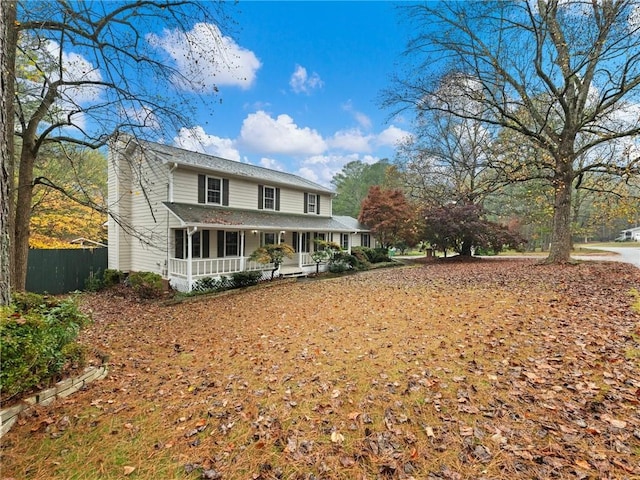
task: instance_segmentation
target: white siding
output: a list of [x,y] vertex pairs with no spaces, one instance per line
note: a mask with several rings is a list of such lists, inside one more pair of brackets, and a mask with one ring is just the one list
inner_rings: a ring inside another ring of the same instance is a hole
[[[133,160],[120,157],[113,159],[109,182],[109,203],[111,211],[126,228],[116,224],[112,218],[109,222],[109,234],[110,244],[116,243],[115,248],[109,247],[109,267],[125,271],[148,271],[164,275],[166,268],[165,261],[167,257],[167,233],[168,213],[161,203],[167,200],[168,184],[168,167],[156,161],[141,157],[138,151]],[[136,233],[130,234],[127,230],[131,229]]]
[[198,197],[198,186],[197,171],[183,169],[179,167],[173,171],[173,201],[177,203],[197,203]]
[[243,179],[231,178],[229,182],[229,206],[233,208],[250,209],[258,210],[258,182],[254,182]]
[[125,230],[120,224],[124,223],[126,226],[129,222],[131,206],[129,191],[130,191],[131,175],[128,162],[110,151],[110,156],[108,164],[108,206],[110,213],[108,220],[108,236],[109,240],[108,257],[108,268],[119,270],[128,271],[130,262],[130,250],[121,246],[126,242],[127,236]]
[[[300,214],[304,213],[304,197],[305,191],[285,187],[281,187],[257,180],[249,180],[241,178],[227,177],[221,174],[214,173],[210,176],[229,179],[229,208],[258,209],[258,185],[280,188],[280,213]],[[198,203],[198,171],[179,167],[173,173],[174,203]],[[320,216],[330,218],[332,210],[332,198],[330,194],[320,194]]]
[[286,189],[282,188],[280,195],[280,211],[284,213],[288,213],[299,214],[303,213],[304,203],[304,192],[299,191],[291,189]]

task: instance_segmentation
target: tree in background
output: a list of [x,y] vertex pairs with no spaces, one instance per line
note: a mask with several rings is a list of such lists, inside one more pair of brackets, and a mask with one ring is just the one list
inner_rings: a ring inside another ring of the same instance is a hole
[[334,215],[344,215],[357,218],[360,212],[362,202],[366,197],[370,187],[376,185],[386,185],[390,179],[390,170],[392,166],[385,158],[373,164],[368,164],[361,161],[353,161],[346,164],[341,171],[334,176],[331,182],[335,189],[336,195],[332,202],[332,210]]
[[425,205],[445,205],[455,201],[482,205],[486,197],[496,191],[504,184],[503,180],[491,166],[492,149],[493,139],[491,134],[480,122],[470,119],[461,119],[445,112],[433,112],[428,121],[422,121],[416,128],[415,134],[404,142],[398,149],[396,162],[402,175],[404,187],[410,197]]
[[107,220],[106,209],[107,188],[105,174],[107,166],[107,160],[101,152],[71,145],[64,148],[59,145],[54,145],[42,151],[34,169],[34,180],[33,197],[30,224],[30,248],[74,248],[68,242],[80,237],[106,244],[106,230],[104,225]]
[[[36,162],[46,144],[74,144],[94,149],[102,146],[119,130],[138,137],[151,136],[157,138],[190,124],[190,101],[194,94],[208,90],[217,91],[198,69],[205,63],[214,63],[224,57],[220,30],[211,22],[221,14],[220,3],[174,0],[118,2],[68,2],[64,0],[55,0],[47,2],[17,2],[17,22],[12,23],[7,38],[15,40],[9,48],[17,52],[16,60],[6,70],[16,86],[16,134],[21,140],[15,163],[10,165],[8,178],[17,178],[10,195],[12,287],[18,290],[25,289],[30,219],[34,191]],[[162,57],[158,38],[150,33],[162,28],[169,32],[188,32],[195,24],[207,30],[211,43],[204,48],[198,42],[190,41],[182,59],[171,59]],[[194,68],[188,77],[182,74],[175,65],[183,61]],[[169,90],[186,94],[172,99],[165,94]]]
[[416,207],[408,202],[403,192],[398,189],[386,190],[378,186],[372,186],[363,202],[358,220],[369,228],[376,239],[381,243],[384,248],[389,248],[401,242],[414,247],[419,242],[419,223]]
[[516,233],[510,232],[508,228],[497,223],[489,221],[484,218],[484,213],[478,205],[470,204],[453,204],[428,208],[424,212],[425,222],[424,239],[428,241],[434,249],[442,251],[445,255],[448,250],[452,250],[462,256],[471,256],[474,248],[481,248],[491,250],[496,253],[500,252],[506,245],[515,248],[521,246],[524,240]]
[[[637,107],[640,102],[640,29],[638,2],[631,0],[596,2],[540,0],[524,2],[453,2],[423,3],[407,7],[413,20],[421,28],[407,51],[417,63],[417,69],[406,78],[399,78],[386,94],[385,106],[397,106],[399,111],[411,109],[419,120],[429,112],[443,112],[462,119],[478,120],[489,130],[507,129],[519,137],[518,142],[538,151],[536,164],[522,163],[521,175],[544,172],[546,180],[553,189],[553,221],[548,262],[561,263],[570,260],[573,187],[589,172],[625,180],[640,174],[640,159],[638,144],[640,122]],[[508,165],[515,165],[519,158],[511,158]],[[576,165],[579,158],[587,159],[583,165]]]

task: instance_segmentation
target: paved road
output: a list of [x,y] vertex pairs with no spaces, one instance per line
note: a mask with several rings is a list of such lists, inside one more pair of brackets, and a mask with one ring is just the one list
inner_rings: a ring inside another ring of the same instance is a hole
[[599,256],[595,255],[583,256],[578,255],[574,258],[586,260],[592,260],[617,261],[632,264],[640,268],[640,247],[637,248],[633,247],[581,247],[587,249],[592,248],[597,250],[613,252],[617,255],[607,255]]

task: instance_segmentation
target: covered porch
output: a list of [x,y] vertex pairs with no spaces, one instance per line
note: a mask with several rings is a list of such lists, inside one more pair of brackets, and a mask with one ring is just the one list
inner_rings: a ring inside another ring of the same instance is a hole
[[[345,251],[350,252],[352,246],[362,245],[362,236],[369,233],[362,229],[356,229],[356,224],[347,225],[342,217],[320,217],[304,215],[291,215],[269,212],[251,212],[207,206],[167,203],[167,207],[178,221],[169,227],[166,266],[167,277],[173,288],[182,291],[190,291],[199,279],[211,277],[218,278],[245,271],[262,271],[265,279],[270,278],[274,265],[254,262],[250,257],[255,250],[267,244],[289,244],[295,252],[291,258],[285,258],[277,274],[306,274],[315,273],[317,266],[312,254],[319,248],[315,240],[335,242]],[[321,263],[318,271],[326,271],[326,263]]]

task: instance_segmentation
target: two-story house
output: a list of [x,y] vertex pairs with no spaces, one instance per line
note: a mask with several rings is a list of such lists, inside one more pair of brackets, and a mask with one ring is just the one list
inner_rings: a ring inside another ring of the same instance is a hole
[[248,258],[255,249],[267,244],[289,243],[295,251],[295,256],[280,267],[290,273],[307,273],[315,271],[316,265],[311,256],[316,247],[314,240],[319,239],[336,242],[347,252],[354,246],[373,246],[369,230],[354,218],[332,215],[333,191],[299,176],[165,145],[123,137],[109,146],[108,201],[110,212],[108,226],[109,250],[109,268],[124,271],[148,271],[160,274],[177,290],[188,292],[199,278],[218,277],[240,271],[255,270],[270,271],[271,267],[254,262]]

